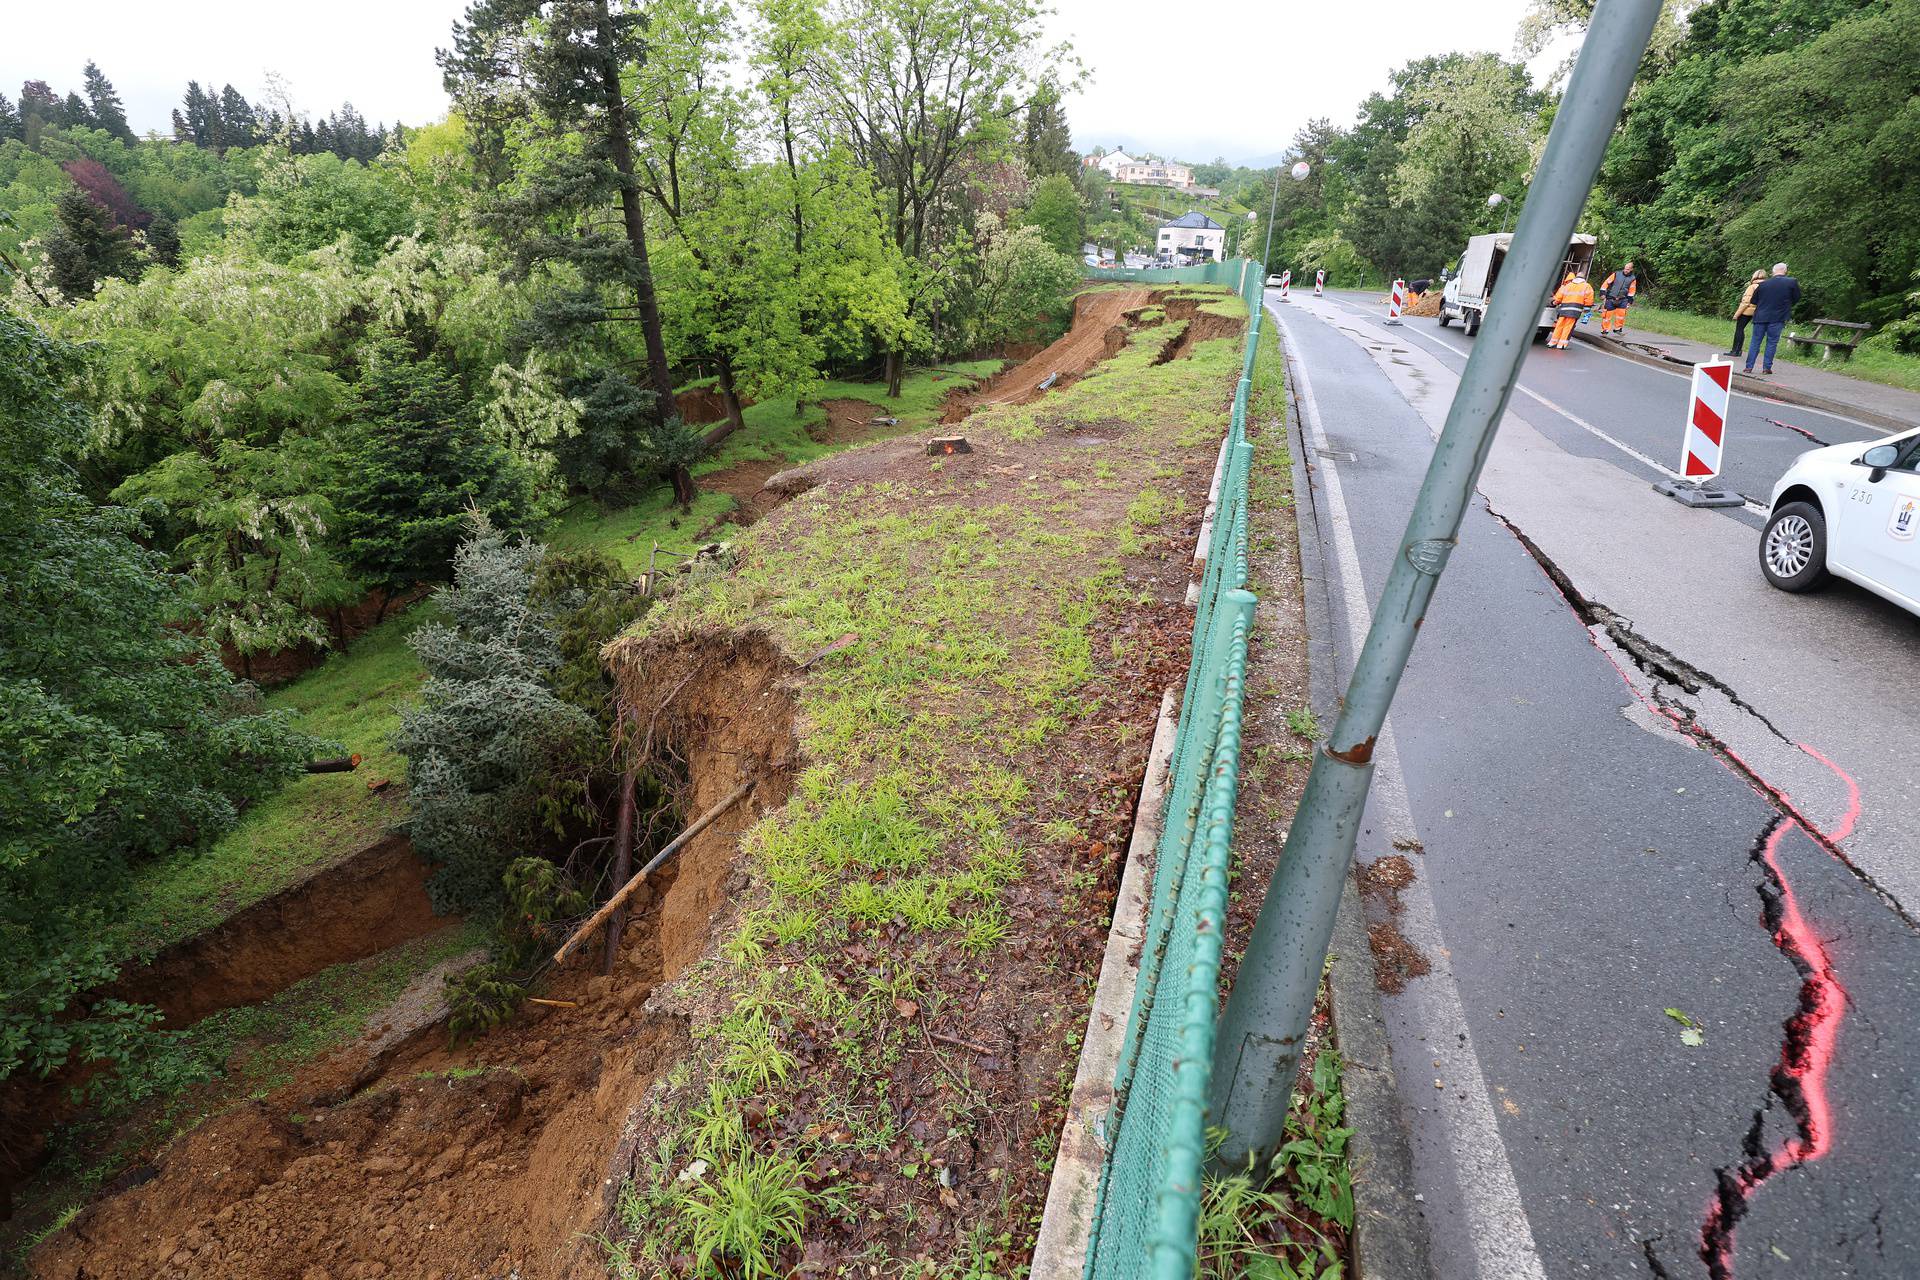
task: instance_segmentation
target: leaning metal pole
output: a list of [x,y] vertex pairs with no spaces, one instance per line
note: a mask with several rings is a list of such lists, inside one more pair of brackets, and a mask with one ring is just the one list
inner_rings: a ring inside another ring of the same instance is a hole
[[1210,1122],[1228,1132],[1218,1157],[1223,1166],[1244,1166],[1249,1154],[1272,1152],[1281,1142],[1300,1055],[1370,784],[1374,747],[1466,510],[1555,276],[1646,46],[1662,0],[1600,0],[1553,126],[1488,313],[1470,355],[1329,739],[1316,753],[1305,793],[1246,950],[1217,1037],[1211,1084]]

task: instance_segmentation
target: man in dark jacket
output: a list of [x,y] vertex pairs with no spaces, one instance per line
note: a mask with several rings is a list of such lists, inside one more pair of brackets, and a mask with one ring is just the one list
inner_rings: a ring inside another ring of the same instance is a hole
[[1784,326],[1791,317],[1791,312],[1802,296],[1801,288],[1796,279],[1788,274],[1787,263],[1775,263],[1771,276],[1754,290],[1752,300],[1755,310],[1752,320],[1751,344],[1748,348],[1744,372],[1753,374],[1756,355],[1760,357],[1764,341],[1764,354],[1761,373],[1768,376],[1773,373],[1772,365]]

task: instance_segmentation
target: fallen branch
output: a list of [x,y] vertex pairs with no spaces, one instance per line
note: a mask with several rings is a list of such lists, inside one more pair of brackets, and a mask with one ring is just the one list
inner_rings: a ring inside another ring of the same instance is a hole
[[575,1008],[579,1006],[577,1001],[532,997],[527,997],[526,1002],[530,1004],[548,1007],[563,1008]]
[[553,963],[560,964],[578,944],[595,931],[644,883],[648,876],[671,856],[752,790],[753,782],[749,779],[742,782],[726,797],[702,815],[652,858],[577,929],[554,954]]
[[933,1041],[968,1050],[979,1054],[991,1056],[995,1051],[989,1047],[940,1032],[928,1031],[929,1036]]
[[304,766],[305,772],[311,774],[353,771],[362,760],[362,756],[358,752],[347,756],[326,758],[309,761]]

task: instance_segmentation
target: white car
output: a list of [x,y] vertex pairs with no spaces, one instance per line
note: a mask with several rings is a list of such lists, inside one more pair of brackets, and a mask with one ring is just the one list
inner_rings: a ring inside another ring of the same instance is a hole
[[1274,288],[1278,288],[1282,286],[1282,277],[1277,274],[1272,274],[1267,277],[1265,283],[1267,287]]
[[1801,455],[1774,486],[1770,515],[1760,541],[1760,562],[1767,581],[1780,589],[1797,592],[1816,588],[1832,574],[1849,580],[1916,614],[1920,614],[1920,430],[1869,446],[1859,442],[1822,447]]

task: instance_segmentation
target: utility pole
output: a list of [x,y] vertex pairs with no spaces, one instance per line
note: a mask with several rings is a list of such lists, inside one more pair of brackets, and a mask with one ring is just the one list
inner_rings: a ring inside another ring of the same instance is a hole
[[1217,1158],[1225,1167],[1244,1167],[1250,1153],[1268,1154],[1280,1145],[1303,1042],[1370,785],[1374,747],[1489,451],[1536,326],[1538,301],[1550,288],[1648,42],[1662,0],[1600,0],[1558,113],[1494,299],[1469,357],[1329,739],[1317,752],[1301,804],[1246,950],[1216,1039],[1209,1120],[1228,1131]]

